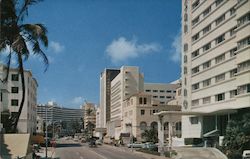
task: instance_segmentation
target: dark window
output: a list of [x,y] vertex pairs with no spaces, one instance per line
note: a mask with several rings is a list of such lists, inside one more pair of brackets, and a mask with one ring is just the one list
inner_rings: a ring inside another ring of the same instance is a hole
[[204,9],[203,15],[204,17],[209,14],[211,10],[211,6],[209,6],[205,11]]
[[18,106],[18,100],[16,99],[12,99],[11,102],[11,106]]
[[192,52],[192,58],[193,58],[199,55],[199,49],[195,50],[197,51]]
[[143,100],[140,96],[139,100],[139,104],[143,104]]
[[196,8],[200,3],[200,0],[196,0],[192,5],[192,9]]
[[144,98],[144,104],[147,104],[147,98]]
[[225,14],[224,14],[215,20],[216,24],[217,25],[218,25],[223,21],[225,20]]
[[195,34],[192,38],[192,41],[195,41],[199,39],[199,33]]
[[191,124],[198,124],[198,117],[190,117]]
[[216,38],[216,44],[218,44],[225,40],[225,34],[222,35]]
[[158,92],[158,90],[153,90],[153,92]]
[[223,0],[216,0],[215,2],[216,6],[217,6],[223,2]]
[[203,46],[203,52],[204,52],[210,49],[211,47],[211,43],[209,43]]
[[210,24],[204,28],[203,31],[203,35],[210,31],[211,29],[211,24]]
[[11,76],[11,80],[14,81],[19,81],[19,77],[18,74],[12,74]]
[[217,94],[216,97],[216,101],[221,101],[225,99],[225,94],[223,93],[219,94]]
[[145,115],[145,110],[141,110],[141,115]]
[[11,87],[11,93],[18,93],[18,87]]
[[151,92],[151,90],[146,90],[146,92]]

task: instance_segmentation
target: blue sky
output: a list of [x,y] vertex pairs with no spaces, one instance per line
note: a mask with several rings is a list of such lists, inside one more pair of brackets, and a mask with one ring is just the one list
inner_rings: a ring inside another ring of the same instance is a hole
[[31,7],[29,11],[29,16],[25,22],[34,23],[40,22],[46,25],[50,42],[49,48],[45,51],[50,60],[50,65],[47,72],[43,72],[44,68],[42,62],[36,57],[30,57],[29,62],[26,62],[26,68],[32,69],[33,74],[37,79],[39,84],[38,93],[38,103],[45,103],[52,100],[65,107],[70,107],[77,108],[82,104],[84,99],[98,104],[99,100],[99,77],[104,68],[118,68],[125,65],[139,66],[141,71],[145,76],[145,82],[167,83],[176,80],[180,75],[180,60],[179,62],[180,44],[181,14],[181,0],[71,0],[46,0],[36,5]]

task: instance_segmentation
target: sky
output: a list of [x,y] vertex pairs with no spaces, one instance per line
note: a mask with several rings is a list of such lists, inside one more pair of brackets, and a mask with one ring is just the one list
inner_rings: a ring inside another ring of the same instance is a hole
[[[40,58],[32,55],[25,64],[25,69],[31,69],[34,77],[37,79],[39,85],[38,90],[38,103],[43,104],[49,101],[54,101],[64,107],[78,108],[83,104],[84,100],[99,104],[99,83],[100,73],[106,68],[119,68],[124,65],[133,66],[138,66],[144,75],[144,82],[165,83],[172,82],[180,77],[181,27],[181,0],[69,0],[45,0],[31,7],[25,20],[26,23],[42,23],[48,28],[49,47],[44,50],[50,61],[49,69],[44,73],[45,68]],[[11,62],[15,65],[15,60]]]

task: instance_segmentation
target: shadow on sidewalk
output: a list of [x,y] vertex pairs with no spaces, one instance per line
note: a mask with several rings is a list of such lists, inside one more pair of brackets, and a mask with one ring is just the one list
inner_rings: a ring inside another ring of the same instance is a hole
[[1,154],[0,152],[0,158],[5,159],[11,159],[12,154],[11,156],[10,151],[7,147],[8,147],[5,143],[4,139],[3,134],[0,134],[0,150]]

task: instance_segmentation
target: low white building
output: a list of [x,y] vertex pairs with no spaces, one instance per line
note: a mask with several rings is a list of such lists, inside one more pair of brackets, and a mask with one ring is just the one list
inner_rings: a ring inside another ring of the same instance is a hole
[[[19,133],[32,133],[36,132],[36,116],[37,94],[37,90],[38,84],[36,80],[33,76],[31,71],[30,70],[26,70],[24,71],[25,81],[25,88],[26,90],[24,103],[21,115],[20,116],[17,127]],[[20,74],[18,74],[18,69],[12,68],[10,68],[9,76],[8,78],[8,82],[4,84],[3,82],[0,89],[4,89],[8,91],[9,92],[3,92],[1,97],[2,99],[2,111],[9,110],[10,113],[17,113],[19,109],[22,98],[22,84]],[[7,68],[3,65],[0,65],[0,79],[4,79],[6,75]]]

